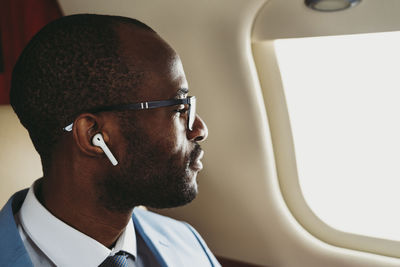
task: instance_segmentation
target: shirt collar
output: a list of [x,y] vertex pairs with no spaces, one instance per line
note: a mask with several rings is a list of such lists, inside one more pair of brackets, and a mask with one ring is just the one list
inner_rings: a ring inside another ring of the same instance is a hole
[[131,218],[125,229],[118,239],[114,248],[111,250],[92,238],[78,231],[57,218],[48,211],[37,199],[34,193],[35,182],[30,188],[23,204],[20,210],[21,225],[34,242],[55,265],[60,266],[97,266],[103,262],[108,256],[112,256],[122,250],[136,257],[137,251],[135,229]]

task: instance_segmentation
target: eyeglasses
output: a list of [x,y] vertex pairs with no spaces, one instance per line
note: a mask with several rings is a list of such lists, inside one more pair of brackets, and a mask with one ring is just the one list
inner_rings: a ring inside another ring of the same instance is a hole
[[[190,96],[183,99],[175,99],[156,101],[145,102],[129,104],[108,106],[96,108],[86,111],[90,113],[95,113],[107,111],[114,111],[133,110],[137,110],[152,109],[162,107],[178,105],[189,105],[187,110],[188,114],[187,124],[187,128],[191,131],[193,130],[193,127],[196,116],[196,100],[195,96]],[[62,129],[69,132],[73,129],[73,122],[67,126]]]

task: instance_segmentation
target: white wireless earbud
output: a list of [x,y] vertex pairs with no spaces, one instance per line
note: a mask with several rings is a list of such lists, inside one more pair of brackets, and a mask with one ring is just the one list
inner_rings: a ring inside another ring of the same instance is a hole
[[92,144],[95,146],[99,146],[103,151],[108,158],[115,167],[118,163],[118,162],[112,153],[109,149],[104,141],[103,137],[101,133],[97,133],[93,138],[92,140]]

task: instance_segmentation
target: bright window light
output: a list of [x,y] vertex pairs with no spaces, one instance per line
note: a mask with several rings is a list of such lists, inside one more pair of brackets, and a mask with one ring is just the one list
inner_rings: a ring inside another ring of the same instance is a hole
[[369,236],[400,241],[400,214],[399,210],[400,198],[400,32],[381,33],[326,37],[276,40],[274,44],[282,77],[293,135],[300,185],[307,203],[319,218],[332,227],[342,231]]

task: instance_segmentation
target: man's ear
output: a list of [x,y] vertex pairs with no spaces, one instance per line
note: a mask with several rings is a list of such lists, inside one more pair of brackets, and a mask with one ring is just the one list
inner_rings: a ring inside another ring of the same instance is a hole
[[74,141],[79,149],[84,153],[90,156],[97,156],[101,154],[104,154],[101,148],[93,145],[92,140],[95,134],[101,132],[103,136],[104,141],[108,142],[109,138],[108,134],[103,130],[103,121],[101,116],[97,116],[93,114],[87,113],[83,113],[78,116],[74,121],[73,134]]

